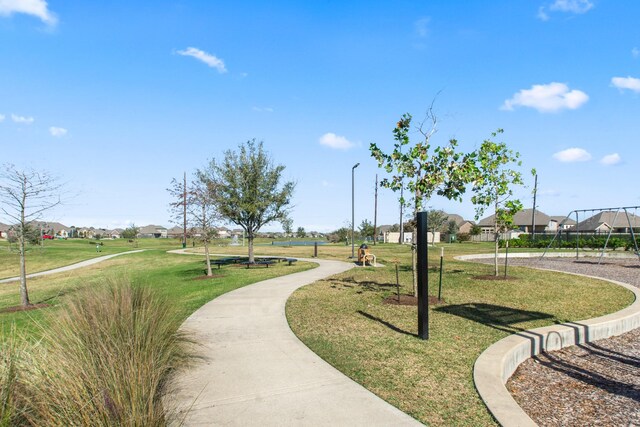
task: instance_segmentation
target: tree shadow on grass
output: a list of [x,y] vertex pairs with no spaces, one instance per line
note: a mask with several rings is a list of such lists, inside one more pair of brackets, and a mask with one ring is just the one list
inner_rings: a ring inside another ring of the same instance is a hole
[[356,312],[368,319],[375,321],[385,326],[395,332],[414,337],[418,338],[418,335],[404,330],[382,319],[360,310]]
[[377,292],[382,290],[386,288],[395,288],[397,284],[393,283],[382,283],[375,281],[368,280],[358,281],[351,277],[340,279],[331,281],[332,285],[331,286],[335,288],[339,286],[350,288],[359,287],[360,289],[357,293],[361,293],[365,291],[373,292]]

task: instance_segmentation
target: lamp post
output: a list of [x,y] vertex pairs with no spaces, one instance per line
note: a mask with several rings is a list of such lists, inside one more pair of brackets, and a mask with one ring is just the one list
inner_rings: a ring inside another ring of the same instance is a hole
[[354,201],[355,195],[354,174],[355,168],[357,168],[358,167],[360,163],[356,163],[352,168],[352,227],[351,232],[352,250],[351,259],[355,258],[354,247]]

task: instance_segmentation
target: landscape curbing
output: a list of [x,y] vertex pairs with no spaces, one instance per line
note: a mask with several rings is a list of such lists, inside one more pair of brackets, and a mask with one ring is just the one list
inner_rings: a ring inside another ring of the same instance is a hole
[[[511,335],[491,345],[479,356],[474,365],[474,381],[476,389],[487,407],[497,421],[504,427],[516,426],[521,427],[537,425],[524,411],[510,394],[505,385],[518,366],[526,360],[544,351],[552,351],[575,345],[619,335],[634,329],[640,327],[640,289],[618,281],[580,274],[555,270],[545,269],[551,271],[608,281],[630,290],[635,296],[635,301],[629,306],[615,313],[587,320],[543,327],[530,330]],[[454,257],[458,260],[465,261],[494,257],[493,253],[492,254],[466,255]],[[540,256],[540,253],[518,253],[513,255],[520,258]],[[569,256],[565,253],[561,256]]]

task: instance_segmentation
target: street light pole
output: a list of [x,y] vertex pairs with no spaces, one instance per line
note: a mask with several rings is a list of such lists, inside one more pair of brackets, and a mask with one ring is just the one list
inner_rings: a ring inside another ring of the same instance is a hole
[[351,259],[355,258],[354,247],[354,210],[355,191],[354,178],[354,174],[355,168],[357,168],[358,167],[360,163],[356,163],[352,168],[352,228],[351,232],[352,250]]

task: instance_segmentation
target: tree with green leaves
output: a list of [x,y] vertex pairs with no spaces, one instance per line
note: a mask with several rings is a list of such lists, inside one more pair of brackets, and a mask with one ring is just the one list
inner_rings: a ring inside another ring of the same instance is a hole
[[[520,154],[509,149],[505,142],[494,142],[491,138],[484,141],[478,151],[475,175],[473,186],[473,195],[471,199],[476,208],[476,219],[480,218],[487,208],[493,207],[494,233],[494,274],[498,276],[498,261],[499,239],[500,234],[510,230],[513,225],[513,216],[523,208],[522,203],[516,199],[512,199],[514,186],[523,185],[522,173],[513,168],[521,166]],[[493,139],[503,133],[503,129],[499,129],[491,135]]]
[[431,232],[432,236],[432,244],[436,245],[435,244],[435,233],[442,230],[448,219],[448,215],[444,211],[432,209],[427,211],[427,229]]
[[16,236],[19,256],[20,274],[20,284],[19,289],[22,307],[31,306],[27,286],[26,259],[27,243],[32,232],[38,228],[32,225],[41,218],[43,213],[61,204],[60,194],[62,185],[57,178],[47,172],[30,169],[21,170],[12,164],[3,164],[0,174],[0,216],[5,216],[13,224],[13,230]]
[[212,159],[208,166],[207,174],[209,178],[207,184],[214,204],[223,218],[239,226],[245,231],[248,243],[248,254],[250,263],[255,262],[253,242],[256,234],[264,225],[275,222],[280,222],[289,216],[290,205],[295,185],[292,181],[282,182],[282,176],[285,166],[281,165],[275,165],[269,156],[264,150],[262,142],[257,143],[255,139],[239,145],[238,151],[226,150],[222,161],[218,162]]
[[299,226],[296,231],[296,237],[301,238],[305,238],[307,234],[304,228],[305,227]]
[[361,223],[358,228],[359,234],[363,239],[365,239],[369,237],[373,239],[374,239],[374,228],[372,223],[365,219]]
[[[384,178],[381,182],[381,186],[396,191],[403,189],[408,189],[413,198],[414,217],[421,210],[425,200],[429,200],[434,194],[440,195],[452,200],[460,200],[467,184],[471,182],[473,178],[474,153],[460,153],[457,140],[451,139],[447,145],[433,147],[430,140],[437,130],[437,119],[433,112],[433,105],[429,108],[425,120],[416,128],[422,137],[417,143],[410,145],[409,133],[411,126],[412,116],[407,113],[398,121],[393,131],[395,143],[391,152],[385,153],[374,143],[370,144],[371,155],[377,160],[379,167],[384,168],[387,173],[391,174],[391,178]],[[416,254],[414,250],[413,257],[413,267],[414,277],[413,282],[414,294],[417,295]],[[406,202],[401,196],[401,204]],[[416,240],[414,231],[414,245]]]
[[293,230],[293,220],[288,217],[281,220],[281,223],[285,237],[289,237],[292,236]]

